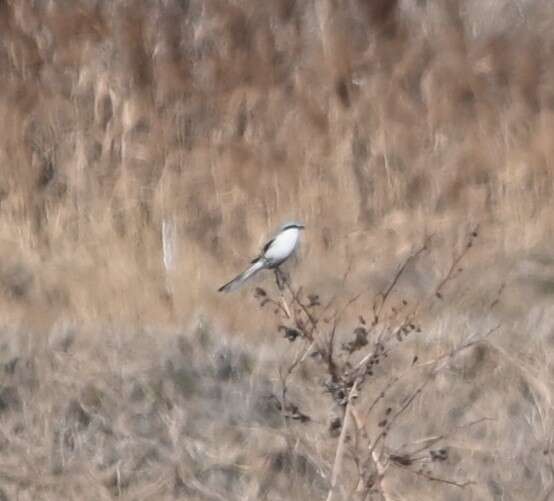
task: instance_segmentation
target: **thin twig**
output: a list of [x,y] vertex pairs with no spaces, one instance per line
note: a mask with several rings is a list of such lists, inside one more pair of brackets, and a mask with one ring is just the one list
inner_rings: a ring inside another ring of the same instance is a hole
[[399,376],[393,378],[386,384],[384,388],[373,401],[364,415],[364,420],[368,420],[369,416],[379,401],[385,398],[386,394],[390,388],[400,380]]
[[287,394],[288,388],[287,384],[289,378],[297,367],[304,361],[309,352],[312,348],[314,344],[312,340],[304,350],[300,350],[298,354],[293,361],[287,368],[286,373],[285,371],[284,375],[280,367],[279,370],[279,374],[281,382],[282,389],[281,394],[281,401],[282,408],[284,411],[287,407]]
[[[377,294],[374,302],[373,309],[374,316],[373,323],[375,326],[379,321],[380,315],[385,305],[388,298],[396,286],[409,264],[419,257],[424,252],[428,249],[428,245],[433,235],[426,237],[424,244],[419,249],[408,256],[404,262],[400,265],[388,287],[383,291]],[[377,307],[377,302],[380,297],[382,302]]]
[[295,293],[292,288],[287,279],[283,282],[290,293],[294,303],[301,308],[304,313],[312,325],[314,332],[317,328],[317,321],[309,311],[306,306],[298,297],[299,292]]
[[473,245],[473,241],[476,237],[479,229],[479,224],[471,231],[467,242],[463,249],[458,256],[454,257],[450,267],[443,279],[439,283],[435,290],[434,295],[439,298],[442,298],[441,291],[447,283],[451,281],[456,275],[455,273],[463,259],[464,259]]
[[[477,425],[483,422],[488,421],[494,421],[494,418],[483,417],[463,425],[458,426],[454,430],[430,437],[422,438],[412,444],[423,443],[425,444],[423,446],[419,447],[414,450],[404,454],[411,456],[421,453],[428,449],[433,445],[440,441],[452,437],[456,433],[460,431]],[[410,444],[403,444],[400,449],[408,446]],[[403,453],[396,452],[395,454],[399,455]]]
[[369,449],[371,454],[374,452],[379,442],[386,437],[388,433],[392,426],[395,422],[411,405],[417,396],[419,396],[432,379],[433,378],[429,375],[422,384],[417,387],[405,400],[405,401],[400,408],[396,413],[392,415],[387,424],[379,434],[373,442]]
[[420,476],[430,481],[437,482],[453,486],[459,488],[463,489],[470,485],[473,485],[477,482],[471,481],[459,482],[438,477],[432,475],[422,471],[414,470],[410,468],[399,463],[392,463],[395,467],[402,469],[411,473],[417,476]]

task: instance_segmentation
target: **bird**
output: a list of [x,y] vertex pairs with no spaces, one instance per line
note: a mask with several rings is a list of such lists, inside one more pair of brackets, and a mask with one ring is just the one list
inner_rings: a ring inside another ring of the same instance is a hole
[[261,253],[256,258],[251,261],[251,266],[243,272],[219,288],[218,292],[230,292],[239,288],[245,282],[264,269],[276,269],[292,255],[298,243],[300,231],[304,229],[304,225],[298,222],[290,222],[281,226],[279,232],[263,246]]

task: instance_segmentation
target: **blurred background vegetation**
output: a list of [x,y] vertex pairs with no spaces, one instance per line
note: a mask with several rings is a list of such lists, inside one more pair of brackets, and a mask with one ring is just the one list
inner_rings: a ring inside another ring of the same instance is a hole
[[[1,44],[0,49],[0,278],[4,319],[19,321],[32,309],[39,324],[63,316],[84,320],[175,322],[199,310],[224,312],[214,291],[285,219],[301,219],[308,225],[303,251],[303,279],[320,286],[342,274],[348,260],[368,269],[405,251],[426,233],[439,232],[448,239],[476,222],[487,223],[488,251],[511,257],[541,252],[552,232],[551,208],[554,111],[553,8],[549,1],[330,1],[159,1],[155,2],[55,1],[21,1],[0,3]],[[175,264],[169,278],[164,276],[161,235],[164,219],[175,227]]]
[[[480,307],[506,282],[496,313],[505,328],[496,345],[471,354],[440,379],[434,400],[418,404],[405,425],[413,432],[432,433],[476,419],[491,418],[450,456],[458,474],[480,480],[475,490],[444,492],[402,477],[396,480],[420,499],[548,499],[553,479],[550,455],[553,379],[551,302],[554,284],[552,193],[554,177],[554,4],[548,0],[81,0],[0,0],[0,361],[4,370],[0,401],[0,474],[6,498],[37,499],[185,498],[196,499],[286,499],[325,494],[325,476],[335,448],[312,429],[300,438],[285,427],[266,391],[275,384],[276,362],[288,346],[265,328],[274,321],[258,310],[248,290],[224,298],[215,291],[255,255],[268,235],[287,219],[302,220],[307,228],[292,279],[324,297],[381,289],[400,260],[432,233],[439,249],[423,267],[410,269],[403,287],[412,296],[430,288],[471,228],[480,224],[479,244],[472,250],[460,293],[429,313],[421,353],[432,353],[490,322]],[[319,391],[306,384],[296,397],[309,409],[321,409]],[[305,447],[290,457],[291,436]],[[164,262],[163,231],[170,240]],[[260,278],[260,283],[271,286],[272,277]]]

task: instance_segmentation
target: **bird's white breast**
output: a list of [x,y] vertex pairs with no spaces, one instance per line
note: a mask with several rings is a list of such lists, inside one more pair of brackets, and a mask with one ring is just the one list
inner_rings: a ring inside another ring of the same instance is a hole
[[297,244],[299,235],[299,230],[296,228],[290,228],[277,235],[272,243],[263,256],[269,260],[275,262],[280,262],[288,258],[295,248]]

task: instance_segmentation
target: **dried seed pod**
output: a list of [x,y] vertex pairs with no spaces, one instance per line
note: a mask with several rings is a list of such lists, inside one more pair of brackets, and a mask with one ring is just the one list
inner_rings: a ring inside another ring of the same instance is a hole
[[278,328],[279,332],[283,331],[283,335],[288,341],[293,342],[297,339],[297,338],[302,336],[302,333],[297,329],[289,327],[284,325],[280,325]]
[[406,454],[399,455],[391,454],[390,456],[390,460],[394,462],[403,466],[410,466],[413,462],[413,460]]

